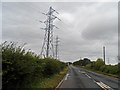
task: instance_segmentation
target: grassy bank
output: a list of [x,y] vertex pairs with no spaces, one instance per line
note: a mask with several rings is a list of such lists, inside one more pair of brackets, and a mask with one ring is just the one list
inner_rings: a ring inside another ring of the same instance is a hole
[[53,88],[57,87],[57,86],[66,74],[68,70],[68,67],[65,68],[59,73],[53,75],[48,78],[45,78],[41,80],[36,81],[38,82],[32,83],[28,86],[26,87],[35,88]]
[[116,78],[119,78],[119,75],[106,73],[105,72],[97,71],[97,70],[85,67],[76,65],[78,67],[91,71],[101,74],[109,76]]
[[84,69],[86,69],[97,73],[102,74],[113,77],[118,78],[119,78],[119,75],[115,74],[111,74],[99,71],[92,69],[84,67]]
[[119,70],[120,66],[120,63],[115,65],[106,65],[102,59],[100,58],[99,58],[95,61],[90,61],[90,59],[86,58],[85,58],[82,60],[76,61],[72,64],[76,66],[76,65],[89,70],[102,74],[114,77],[119,78],[120,74],[120,68]]

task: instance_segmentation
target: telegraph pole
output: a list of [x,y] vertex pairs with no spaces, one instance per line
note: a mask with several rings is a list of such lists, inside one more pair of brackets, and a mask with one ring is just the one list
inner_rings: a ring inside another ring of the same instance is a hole
[[103,58],[105,64],[105,46],[103,46]]
[[55,49],[55,56],[57,60],[58,58],[58,50],[59,40],[58,36],[56,36]]
[[55,17],[54,12],[58,14],[60,14],[58,12],[51,7],[50,7],[48,12],[46,13],[41,13],[43,14],[48,18],[44,21],[40,21],[40,22],[45,24],[46,27],[44,28],[40,28],[44,30],[45,30],[44,41],[42,47],[41,53],[40,56],[45,58],[50,57],[54,58],[52,57],[54,57],[54,53],[53,38],[53,28],[56,27],[57,28],[53,23],[55,19],[61,20],[56,16]]

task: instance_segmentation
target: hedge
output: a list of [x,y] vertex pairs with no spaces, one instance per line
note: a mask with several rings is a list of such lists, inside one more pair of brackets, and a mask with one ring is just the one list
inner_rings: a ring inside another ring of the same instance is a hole
[[48,77],[56,73],[58,73],[65,67],[65,63],[62,62],[58,60],[52,58],[48,58],[42,59],[36,54],[28,50],[28,51],[23,48],[23,46],[19,46],[15,43],[13,42],[7,43],[9,42],[5,42],[1,44],[2,50],[2,87],[4,88],[8,87],[6,88],[20,88],[25,86],[30,83],[34,82],[36,80]]

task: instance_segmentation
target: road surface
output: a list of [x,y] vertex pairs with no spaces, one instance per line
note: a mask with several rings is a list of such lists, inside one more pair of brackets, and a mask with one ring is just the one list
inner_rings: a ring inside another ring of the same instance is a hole
[[82,88],[80,89],[86,88],[87,90],[87,88],[99,90],[119,90],[118,87],[118,79],[116,78],[111,77],[100,74],[90,71],[86,70],[82,68],[74,67],[76,66],[69,65],[69,70],[65,77],[64,77],[63,81],[59,87],[58,90],[64,88],[74,88],[78,89]]

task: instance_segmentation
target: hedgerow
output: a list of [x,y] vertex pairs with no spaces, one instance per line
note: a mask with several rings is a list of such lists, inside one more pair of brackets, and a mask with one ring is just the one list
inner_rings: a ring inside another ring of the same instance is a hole
[[48,58],[42,59],[36,54],[28,50],[28,51],[23,48],[25,46],[18,46],[17,43],[11,42],[5,42],[1,44],[2,50],[1,49],[2,53],[2,87],[5,88],[20,88],[26,86],[26,85],[31,83],[35,81],[36,80],[48,77],[56,73],[58,73],[65,67],[65,63],[62,62],[58,60],[52,58]]
[[112,74],[116,75],[120,74],[120,64],[114,65],[106,65],[102,59],[100,58],[99,57],[96,61],[92,61],[89,63],[88,63],[85,65],[81,64],[84,62],[85,62],[87,61],[81,60],[77,61],[73,63],[75,65],[84,66],[85,68],[94,70],[103,72],[107,74]]

